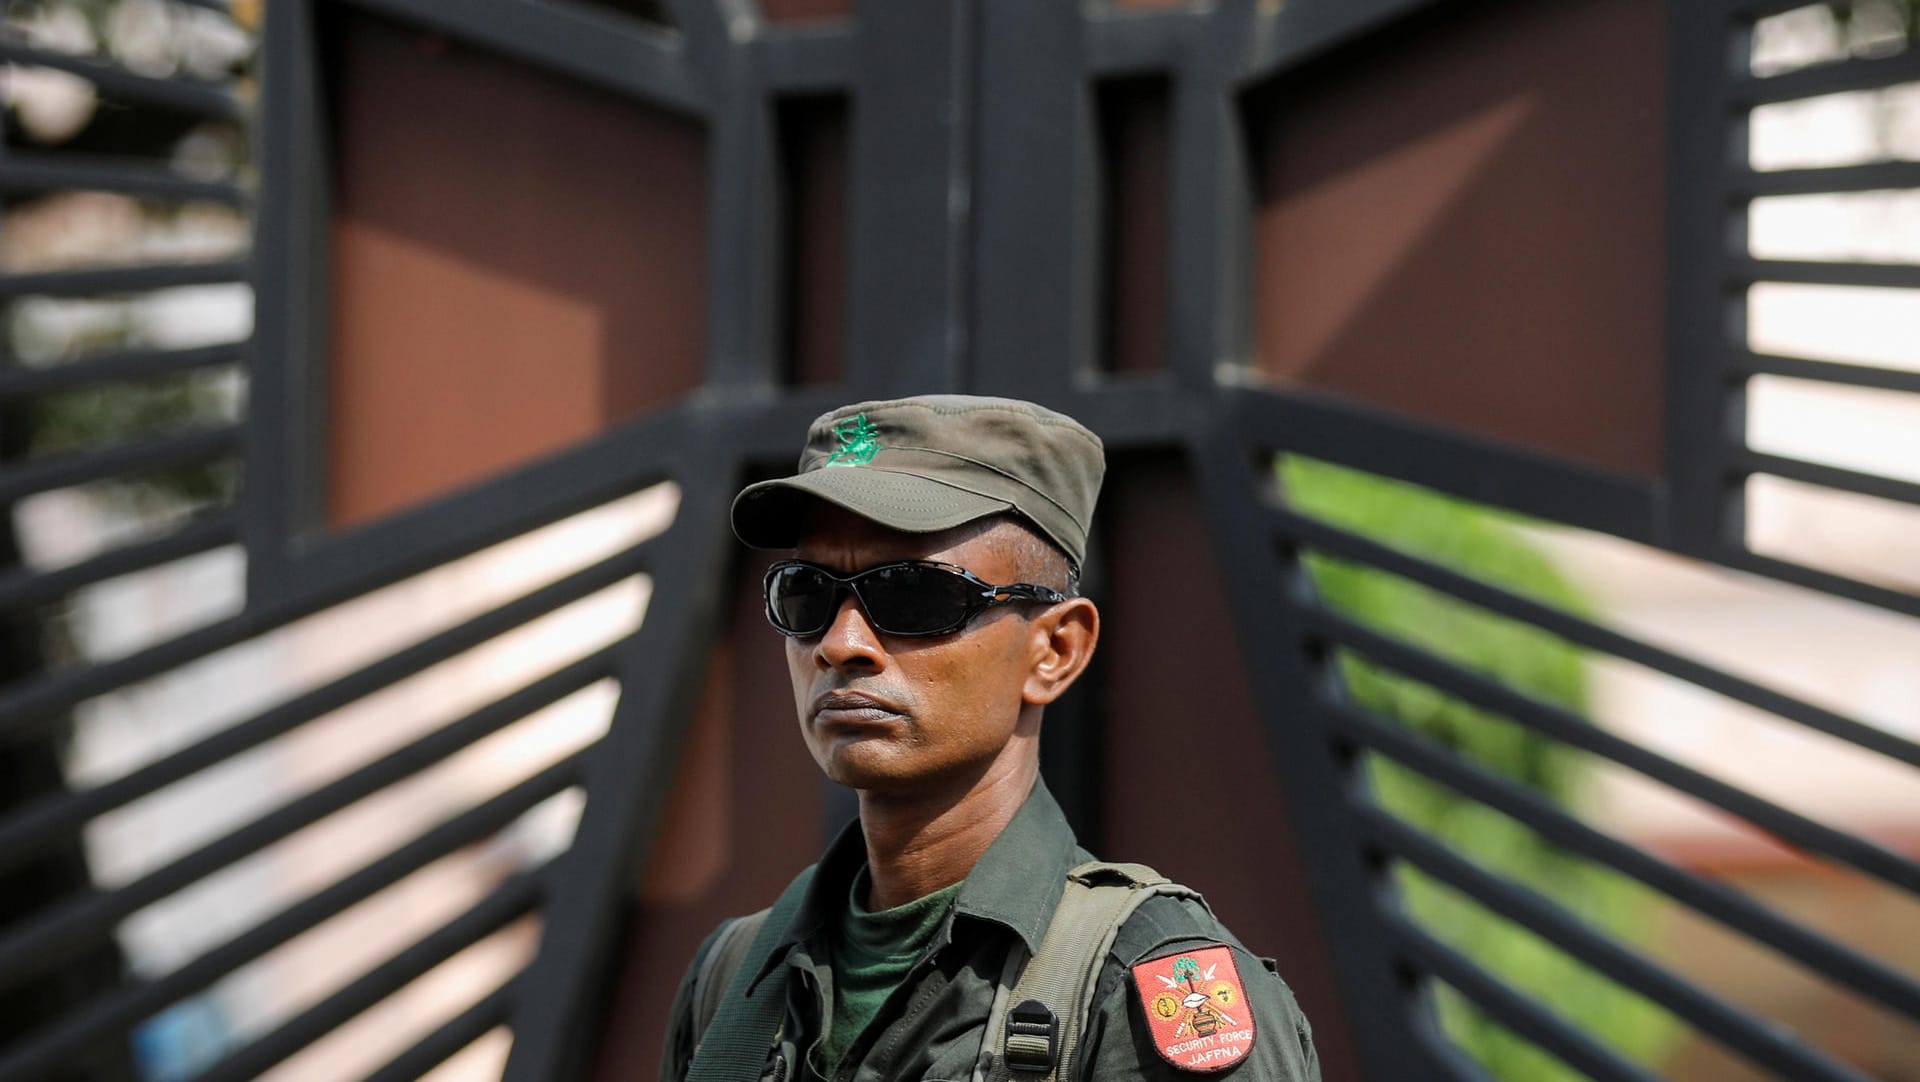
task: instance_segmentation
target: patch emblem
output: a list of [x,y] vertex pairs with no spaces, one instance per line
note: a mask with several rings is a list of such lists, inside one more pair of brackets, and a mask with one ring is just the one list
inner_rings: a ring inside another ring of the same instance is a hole
[[833,433],[839,442],[839,448],[825,461],[824,466],[861,465],[871,461],[881,448],[878,438],[878,430],[862,413],[834,425]]
[[1132,972],[1157,1052],[1177,1069],[1213,1073],[1235,1065],[1252,1050],[1256,1024],[1244,1001],[1243,986],[1230,948],[1222,945],[1175,953],[1133,966]]

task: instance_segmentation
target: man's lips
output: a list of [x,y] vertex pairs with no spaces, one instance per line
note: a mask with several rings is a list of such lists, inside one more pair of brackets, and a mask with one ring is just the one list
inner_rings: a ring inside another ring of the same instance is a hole
[[864,694],[842,691],[823,694],[813,699],[811,715],[815,722],[849,724],[874,723],[894,720],[903,716],[901,711],[890,703]]

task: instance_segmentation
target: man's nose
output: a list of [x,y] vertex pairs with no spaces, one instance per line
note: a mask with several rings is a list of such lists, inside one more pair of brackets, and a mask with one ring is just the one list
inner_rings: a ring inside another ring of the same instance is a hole
[[816,661],[823,667],[837,669],[852,667],[880,668],[885,666],[886,654],[878,636],[856,598],[850,594],[843,597],[833,620],[822,634],[815,650]]

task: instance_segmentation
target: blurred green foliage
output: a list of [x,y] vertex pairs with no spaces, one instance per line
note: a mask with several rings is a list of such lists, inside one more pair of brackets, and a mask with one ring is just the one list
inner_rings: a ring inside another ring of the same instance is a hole
[[[1516,528],[1514,519],[1419,488],[1314,461],[1289,457],[1279,465],[1283,485],[1295,509],[1538,601],[1580,614],[1587,607],[1577,592]],[[1562,640],[1379,571],[1310,554],[1306,565],[1326,604],[1380,631],[1421,647],[1543,700],[1584,714],[1588,693],[1581,653]],[[1678,1029],[1666,1012],[1597,975],[1527,932],[1409,868],[1396,874],[1407,910],[1420,923],[1531,998],[1576,1022],[1631,1059],[1652,1063],[1664,1057]],[[1380,804],[1484,867],[1542,892],[1597,927],[1627,941],[1644,938],[1653,899],[1643,887],[1555,848],[1517,822],[1378,756],[1368,761],[1369,778]],[[1345,653],[1338,660],[1350,699],[1565,805],[1575,796],[1583,770],[1578,754],[1531,731]],[[1515,1082],[1555,1082],[1585,1078],[1482,1016],[1458,994],[1442,986],[1434,994],[1443,1029],[1496,1077]]]
[[[77,452],[143,438],[184,431],[235,419],[234,374],[225,370],[193,372],[139,383],[108,383],[38,399],[33,402],[32,447],[35,455]],[[151,513],[163,513],[170,508],[232,502],[239,473],[233,460],[222,460],[202,465],[147,471],[95,488],[100,497]]]
[[1920,43],[1920,0],[1828,0],[1826,6],[1831,10],[1836,26],[1845,37],[1864,31],[1870,33],[1879,24],[1889,23],[1903,31],[1908,43]]

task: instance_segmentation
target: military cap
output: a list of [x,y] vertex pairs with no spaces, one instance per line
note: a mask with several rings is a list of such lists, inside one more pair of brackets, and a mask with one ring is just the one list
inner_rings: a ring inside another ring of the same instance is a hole
[[795,476],[751,484],[736,497],[732,509],[733,530],[748,545],[761,548],[794,548],[806,523],[806,504],[820,499],[889,528],[912,533],[940,532],[994,514],[1011,513],[1024,519],[1061,548],[1077,568],[1084,563],[1090,519],[1104,472],[1103,446],[1097,436],[1072,418],[1022,400],[958,395],[931,395],[853,404],[825,413],[811,424]]

